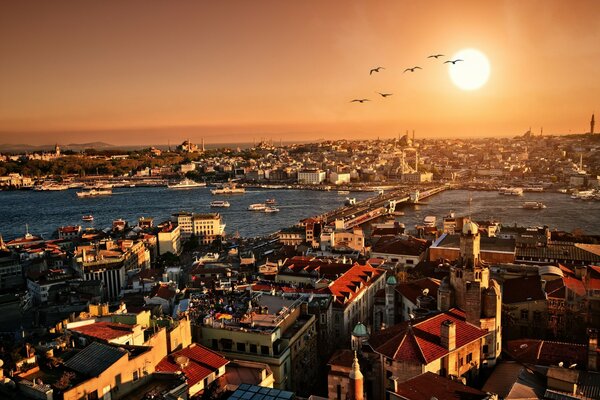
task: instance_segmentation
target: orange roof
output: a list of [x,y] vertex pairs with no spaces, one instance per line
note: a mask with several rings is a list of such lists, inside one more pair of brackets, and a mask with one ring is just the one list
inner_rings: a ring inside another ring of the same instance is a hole
[[[188,379],[188,384],[190,387],[207,377],[212,373],[217,373],[219,368],[229,363],[227,359],[203,346],[192,343],[189,347],[173,353],[163,358],[156,367],[156,371],[171,372],[182,371]],[[182,368],[177,362],[177,357],[183,357],[187,358],[187,364]]]
[[102,322],[97,322],[92,324],[72,328],[71,330],[87,336],[93,337],[107,341],[125,336],[131,334],[134,326],[120,323]]
[[375,268],[368,264],[362,265],[355,263],[352,267],[333,282],[328,288],[335,299],[334,305],[345,307],[352,302],[353,299],[380,276],[384,274],[384,270],[380,268]]

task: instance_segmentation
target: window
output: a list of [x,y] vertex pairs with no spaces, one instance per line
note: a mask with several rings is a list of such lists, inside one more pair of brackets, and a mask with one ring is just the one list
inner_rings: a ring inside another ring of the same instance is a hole
[[239,341],[236,345],[237,349],[237,351],[241,352],[245,352],[246,351],[246,347],[245,343],[239,343]]
[[138,380],[139,380],[139,372],[140,371],[137,370],[133,371],[133,380],[134,382]]
[[483,353],[487,355],[489,348],[487,347],[489,347],[487,344],[483,346],[482,351]]
[[534,321],[540,321],[542,318],[542,313],[539,311],[534,311],[533,313],[533,317]]
[[520,315],[521,319],[527,320],[529,318],[529,314],[528,310],[523,310],[525,309],[521,310]]
[[342,400],[341,391],[341,386],[339,383],[337,386],[337,395],[336,399],[338,400]]
[[261,354],[265,355],[269,355],[269,347],[267,346],[262,345],[261,348]]
[[253,353],[257,353],[257,345],[255,344],[250,344],[250,352]]
[[468,353],[470,354],[467,354],[466,358],[466,362],[469,363],[471,363],[472,359],[472,353]]
[[459,367],[463,366],[464,364],[464,359],[462,356],[459,361]]

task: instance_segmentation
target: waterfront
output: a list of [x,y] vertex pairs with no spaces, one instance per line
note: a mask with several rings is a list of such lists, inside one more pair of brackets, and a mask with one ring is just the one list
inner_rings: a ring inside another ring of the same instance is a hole
[[[227,226],[226,233],[233,234],[237,231],[243,237],[266,235],[295,223],[301,219],[328,211],[341,206],[347,196],[339,194],[335,191],[277,190],[249,189],[244,195],[224,196],[212,196],[208,188],[204,188],[182,191],[175,191],[164,188],[116,188],[112,196],[84,199],[77,199],[74,190],[51,192],[14,191],[0,192],[0,233],[7,239],[23,235],[27,224],[31,233],[50,238],[58,226],[80,224],[84,227],[90,226],[102,229],[109,227],[114,219],[122,218],[134,226],[140,216],[153,217],[157,223],[168,219],[173,212],[190,211],[198,213],[220,212]],[[526,193],[522,196],[500,196],[497,192],[453,190],[440,193],[428,199],[424,205],[403,205],[399,208],[406,214],[396,218],[411,230],[428,215],[436,216],[440,227],[442,217],[453,211],[458,215],[470,215],[477,220],[498,220],[505,225],[537,226],[544,225],[569,232],[579,228],[589,234],[600,234],[600,202],[588,202],[573,200],[568,195],[559,193]],[[263,202],[268,198],[276,198],[280,212],[267,214],[247,211],[249,204]],[[548,206],[545,210],[528,210],[521,207],[525,201],[540,201]],[[210,201],[225,199],[231,203],[230,208],[210,208]],[[87,214],[94,214],[94,223],[85,223],[80,218]],[[374,193],[351,193],[358,200],[374,195]]]

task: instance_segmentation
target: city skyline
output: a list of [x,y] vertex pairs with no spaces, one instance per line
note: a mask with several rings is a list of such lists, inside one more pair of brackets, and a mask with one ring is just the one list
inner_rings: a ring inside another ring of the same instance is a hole
[[[133,1],[117,4],[85,4],[63,1],[51,3],[19,2],[0,6],[0,48],[5,56],[0,71],[0,143],[76,143],[102,141],[117,145],[176,143],[189,137],[193,142],[205,137],[206,143],[240,143],[267,138],[276,141],[332,139],[391,138],[414,128],[418,137],[446,137],[513,136],[531,129],[536,133],[560,134],[588,132],[591,114],[600,109],[594,95],[600,88],[595,67],[600,61],[597,45],[600,28],[593,20],[600,6],[592,1],[481,4],[475,1],[414,3],[404,2],[343,2],[283,4],[276,2],[212,4],[189,2],[166,4]],[[478,90],[464,91],[451,82],[448,69],[461,67],[443,63],[466,47],[480,50],[490,62],[490,78]],[[370,98],[368,103],[350,103],[354,98]],[[412,73],[402,72],[415,65],[423,68]],[[439,60],[427,57],[433,54],[445,54]],[[377,65],[385,69],[370,74]],[[377,92],[394,94],[383,98]]]

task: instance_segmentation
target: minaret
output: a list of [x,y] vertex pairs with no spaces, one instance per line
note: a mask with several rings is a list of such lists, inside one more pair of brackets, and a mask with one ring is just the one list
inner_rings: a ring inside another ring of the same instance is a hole
[[204,138],[202,138],[201,142],[202,148],[202,152],[205,152],[205,147]]
[[360,370],[360,366],[357,358],[357,354],[355,350],[354,354],[354,358],[353,362],[352,369],[349,375],[350,381],[349,400],[364,400],[363,387],[363,376]]
[[591,118],[590,125],[590,133],[593,134],[594,134],[595,121],[595,117],[593,113]]

